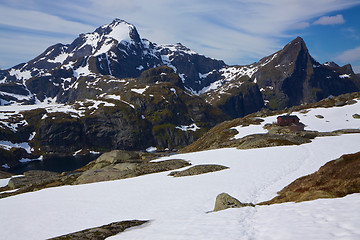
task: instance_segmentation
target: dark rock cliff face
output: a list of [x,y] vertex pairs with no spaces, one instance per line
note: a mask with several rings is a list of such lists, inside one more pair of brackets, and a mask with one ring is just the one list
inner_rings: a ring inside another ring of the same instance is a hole
[[220,108],[223,112],[227,114],[233,118],[237,118],[242,117],[248,114],[258,111],[263,107],[264,107],[262,95],[257,85],[257,84],[250,82],[246,82],[239,87],[231,89],[230,95],[224,95],[220,101],[216,103],[216,106]]
[[100,150],[120,149],[137,150],[145,149],[154,143],[153,137],[151,133],[151,124],[147,121],[143,120],[139,117],[137,117],[135,112],[125,108],[118,109],[104,108],[99,110],[94,114],[83,119],[84,137],[84,145],[93,148]]
[[[311,87],[312,85],[312,90],[315,95],[316,102],[331,95],[335,96],[360,90],[360,79],[353,71],[350,65],[346,65],[342,67],[321,66],[317,68],[313,76],[310,81]],[[342,75],[344,77],[338,77]]]
[[42,151],[50,153],[55,152],[67,152],[76,151],[81,145],[83,141],[82,136],[82,125],[79,119],[73,118],[66,114],[56,114],[51,117],[46,118],[40,122],[38,132],[36,139],[39,146],[41,146]]
[[269,57],[265,58],[259,62],[260,64],[271,57],[273,58],[269,63],[259,69],[255,74],[259,88],[263,88],[264,99],[269,101],[269,107],[272,109],[279,109],[304,103],[313,103],[331,95],[338,95],[349,92],[359,91],[358,83],[359,79],[349,66],[340,67],[335,64],[322,65],[311,57],[303,39],[298,37],[287,45],[280,51]]
[[182,51],[182,54],[178,54],[174,51],[167,48],[163,48],[160,52],[161,55],[170,55],[169,60],[171,61],[171,65],[175,67],[176,71],[181,74],[183,79],[184,85],[187,89],[191,89],[196,92],[208,86],[219,79],[219,75],[213,74],[203,78],[199,77],[203,74],[206,74],[213,71],[216,71],[226,66],[226,65],[223,61],[210,58],[194,53],[189,49],[179,43],[175,47],[178,51]]

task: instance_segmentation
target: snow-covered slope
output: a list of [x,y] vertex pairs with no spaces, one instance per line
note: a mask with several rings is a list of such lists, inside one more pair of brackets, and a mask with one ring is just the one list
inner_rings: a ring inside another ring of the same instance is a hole
[[[297,146],[288,146],[243,150],[229,148],[175,155],[158,160],[180,158],[189,161],[194,165],[205,164],[220,164],[230,168],[223,171],[194,176],[178,178],[167,176],[168,172],[153,174],[129,179],[82,185],[57,187],[11,197],[0,200],[0,232],[3,239],[44,239],[116,221],[132,219],[151,220],[150,223],[139,228],[131,229],[108,239],[285,239],[360,239],[358,225],[360,214],[358,208],[360,201],[360,194],[354,194],[338,199],[325,199],[308,202],[249,207],[238,209],[229,209],[219,212],[208,212],[213,209],[216,196],[222,192],[226,192],[244,202],[258,203],[273,198],[279,190],[297,178],[312,173],[327,162],[337,158],[344,154],[359,152],[360,133],[337,136],[316,138],[310,143]],[[360,111],[358,103],[348,106],[324,109],[311,109],[306,116],[299,117],[313,130],[319,130],[317,123],[319,119],[312,116],[322,114],[329,130],[341,128],[359,127],[358,118],[347,122],[343,115]]]
[[[353,115],[360,113],[360,100],[357,100],[355,104],[338,107],[328,108],[311,108],[304,111],[296,112],[291,113],[298,116],[300,120],[305,126],[305,130],[325,132],[329,132],[344,129],[360,129],[360,120],[353,117]],[[265,133],[268,131],[262,127],[266,124],[276,122],[276,118],[281,115],[275,115],[261,119],[265,120],[259,125],[252,125],[244,127],[240,126],[234,127],[238,132],[234,139],[238,139],[250,134],[261,133]]]
[[[226,192],[245,202],[257,202],[270,199],[284,186],[299,177],[313,172],[327,161],[338,157],[343,153],[357,152],[360,135],[348,135],[340,137],[321,138],[308,145],[250,150],[223,149],[175,156],[190,161],[194,164],[217,163],[231,168],[220,172],[197,176],[180,178],[172,178],[163,173],[139,177],[131,179],[75,186],[68,186],[43,190],[0,200],[0,205],[2,210],[0,227],[2,235],[5,239],[43,239],[83,229],[102,225],[115,221],[130,219],[151,219],[151,223],[143,228],[131,230],[111,239],[226,239],[230,238],[253,239],[255,235],[269,236],[273,239],[311,239],[319,233],[319,239],[337,239],[337,235],[331,237],[330,233],[335,232],[354,239],[360,236],[356,229],[357,222],[360,218],[357,208],[360,198],[359,194],[342,199],[320,200],[311,203],[287,204],[280,206],[264,206],[253,208],[231,209],[218,213],[206,213],[213,209],[216,194]],[[331,212],[326,208],[317,208],[324,204],[329,205]],[[343,211],[345,207],[335,209],[335,206],[346,206],[346,215]],[[302,235],[297,235],[299,228],[294,226],[301,226]],[[267,222],[273,222],[271,226],[279,228],[269,228]],[[280,228],[284,222],[289,228]],[[275,211],[279,214],[270,215]],[[317,232],[317,227],[323,231]],[[335,225],[339,221],[342,225]],[[290,223],[287,219],[293,219]]]

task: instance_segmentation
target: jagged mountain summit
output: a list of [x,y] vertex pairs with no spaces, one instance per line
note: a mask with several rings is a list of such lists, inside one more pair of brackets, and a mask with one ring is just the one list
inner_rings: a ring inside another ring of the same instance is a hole
[[[162,46],[140,38],[135,26],[116,18],[112,23],[98,28],[92,33],[82,34],[69,45],[57,44],[50,47],[42,54],[25,64],[21,64],[5,71],[1,71],[2,98],[4,103],[14,101],[28,100],[34,102],[36,98],[41,101],[47,98],[56,98],[60,102],[66,102],[75,100],[71,92],[76,91],[77,83],[86,77],[88,83],[98,76],[111,76],[117,78],[132,78],[139,77],[142,72],[148,69],[161,66],[170,66],[178,73],[187,89],[194,92],[198,91],[212,81],[204,77],[200,78],[202,72],[207,72],[224,67],[225,63],[219,60],[215,60],[198,54],[180,44]],[[22,97],[17,97],[5,92],[22,95]],[[5,91],[11,87],[11,91]]]
[[[239,95],[233,93],[242,90],[243,94],[253,94],[252,99],[257,99],[261,96],[264,106],[274,110],[280,109],[306,103],[313,103],[332,95],[335,96],[346,93],[360,91],[360,79],[358,75],[354,73],[350,65],[346,65],[341,67],[334,63],[328,63],[321,64],[314,59],[310,54],[302,37],[297,37],[283,48],[279,51],[269,56],[265,57],[258,62],[247,66],[231,66],[220,70],[226,77],[215,82],[210,85],[210,90],[204,94],[206,100],[216,106],[220,103],[220,107],[233,117],[239,117],[251,112],[245,110],[245,113],[237,110],[237,99]],[[230,103],[222,105],[224,101]]]

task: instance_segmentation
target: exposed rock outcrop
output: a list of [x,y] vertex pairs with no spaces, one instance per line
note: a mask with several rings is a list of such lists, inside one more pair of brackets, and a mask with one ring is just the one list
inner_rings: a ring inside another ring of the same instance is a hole
[[354,114],[351,116],[355,119],[360,119],[360,114]]
[[8,184],[11,190],[12,189],[16,189],[27,186],[32,185],[40,185],[51,182],[58,178],[60,174],[53,172],[36,170],[32,170],[27,172],[26,173],[25,171],[24,176],[19,177],[11,178]]
[[130,220],[132,221],[126,221],[116,222],[106,225],[94,228],[92,228],[73,233],[53,238],[47,240],[102,240],[115,235],[122,232],[127,229],[132,227],[139,226],[148,222],[149,221],[134,220]]
[[[298,37],[285,46],[282,50],[259,61],[260,66],[259,70],[253,75],[257,81],[259,88],[263,89],[263,93],[264,99],[268,101],[268,107],[271,109],[284,109],[282,108],[308,103],[313,103],[318,101],[331,95],[336,96],[345,93],[359,91],[360,83],[359,79],[353,71],[351,66],[347,65],[340,67],[335,64],[326,64],[322,65],[312,58],[303,39]],[[343,103],[338,102],[339,106]]]
[[302,144],[311,142],[309,139],[302,137],[294,135],[289,135],[267,134],[254,134],[245,137],[239,140],[235,144],[237,148],[242,149],[262,148],[265,147],[281,146],[292,145],[300,145]]
[[122,179],[128,178],[154,173],[172,170],[188,166],[190,165],[187,161],[179,159],[174,159],[170,160],[157,162],[129,163],[119,163],[108,165],[104,167],[100,168],[98,164],[93,167],[96,169],[91,169],[84,172],[79,176],[75,182],[75,184],[82,184],[103,181]]
[[228,167],[220,165],[212,164],[206,164],[204,165],[198,165],[194,166],[182,171],[174,171],[169,174],[169,176],[178,177],[190,176],[203,174],[213,172],[224,170],[229,168]]
[[251,203],[243,203],[241,202],[237,199],[233,197],[226,193],[221,193],[216,197],[215,208],[214,206],[214,211],[219,211],[224,210],[228,208],[238,208],[250,206],[253,207],[255,206]]
[[214,106],[218,107],[225,113],[231,117],[234,118],[242,117],[254,112],[261,110],[264,106],[264,101],[261,93],[259,89],[257,84],[250,82],[246,82],[235,88],[233,88],[225,94],[219,95],[219,99],[213,102]]

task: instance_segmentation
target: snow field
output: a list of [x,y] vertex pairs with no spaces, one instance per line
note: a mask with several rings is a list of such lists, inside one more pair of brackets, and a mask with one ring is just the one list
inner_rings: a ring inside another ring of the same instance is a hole
[[359,239],[360,235],[360,227],[359,229],[360,215],[358,209],[360,205],[360,194],[352,194],[343,198],[335,199],[321,199],[309,202],[295,203],[288,203],[257,207],[257,211],[254,218],[254,226],[257,230],[254,236],[254,239],[310,239],[342,239],[351,240]]
[[0,187],[8,186],[7,185],[8,183],[11,178],[6,178],[8,179],[0,179]]
[[[219,164],[231,167],[223,171],[188,177],[176,178],[167,176],[168,172],[154,174],[128,179],[73,186],[63,186],[15,196],[0,200],[0,231],[5,239],[44,239],[113,222],[132,219],[151,220],[146,226],[127,231],[110,239],[259,239],[269,235],[267,239],[316,239],[311,236],[319,236],[323,239],[337,239],[336,235],[330,236],[333,231],[346,237],[344,239],[354,239],[360,235],[354,227],[358,222],[353,221],[360,219],[360,213],[357,208],[360,198],[359,194],[340,199],[321,200],[299,204],[283,204],[270,206],[250,207],[239,209],[230,209],[215,213],[206,213],[213,209],[216,196],[222,192],[226,192],[244,202],[256,203],[273,198],[278,191],[297,178],[312,173],[326,162],[338,158],[341,154],[359,151],[360,133],[341,136],[318,138],[311,143],[298,146],[287,146],[247,150],[223,149],[176,155],[158,160],[179,158],[190,161],[193,165],[204,164]],[[331,211],[324,207],[318,207],[328,200]],[[336,215],[336,224],[331,218],[332,214]],[[337,214],[345,208],[347,212]],[[289,228],[281,227],[287,223]],[[298,229],[291,224],[300,225]],[[303,235],[296,236],[299,231]],[[345,205],[337,209],[338,205]],[[317,221],[323,217],[324,221]]]
[[[356,104],[341,106],[343,107],[323,108],[315,108],[309,109],[310,111],[306,113],[295,112],[291,115],[297,115],[302,123],[306,124],[305,130],[312,130],[322,132],[328,132],[337,130],[342,129],[360,129],[360,119],[356,119],[351,116],[354,114],[360,114],[360,101],[358,100]],[[266,123],[271,123],[276,122],[277,115],[264,118],[264,122],[261,123],[261,125],[252,125],[244,127],[240,126],[233,128],[240,132],[234,136],[234,139],[239,139],[246,136],[250,134],[261,133],[268,133],[263,127]],[[320,115],[325,118],[319,118],[315,115]]]

